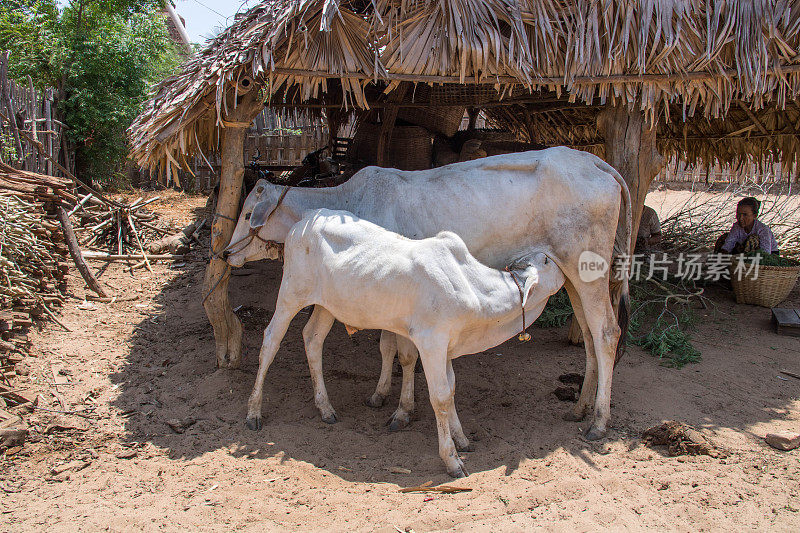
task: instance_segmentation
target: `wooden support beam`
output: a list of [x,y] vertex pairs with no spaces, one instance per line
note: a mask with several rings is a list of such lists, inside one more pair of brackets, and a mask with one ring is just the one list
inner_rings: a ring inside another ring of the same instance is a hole
[[234,230],[238,214],[239,201],[244,173],[244,142],[249,125],[260,111],[262,102],[257,97],[258,91],[252,91],[242,97],[235,109],[231,109],[224,120],[230,125],[222,130],[222,164],[220,186],[215,214],[211,228],[211,249],[212,257],[206,270],[203,286],[203,306],[214,330],[216,359],[219,367],[238,368],[241,362],[242,327],[230,304],[228,293],[228,281],[230,277],[230,267],[219,255],[229,242]]
[[377,165],[381,167],[386,167],[389,163],[388,151],[391,144],[391,138],[399,108],[399,104],[403,99],[409,87],[409,83],[401,83],[389,96],[389,101],[385,110],[378,139],[377,156]]
[[[412,74],[401,74],[389,73],[384,76],[372,76],[362,73],[333,73],[326,71],[279,68],[275,68],[268,73],[274,74],[301,77],[308,77],[334,79],[352,79],[386,81],[401,81],[425,83],[449,83],[470,85],[475,84],[491,85],[498,84],[525,84],[524,80],[512,76],[502,75],[495,76],[487,75],[477,80],[472,77],[467,77],[462,81],[459,76],[420,75]],[[690,72],[667,74],[614,74],[599,76],[577,76],[572,80],[567,80],[563,77],[531,77],[530,85],[565,85],[569,83],[573,85],[591,85],[605,83],[627,83],[708,81],[712,80],[730,78],[736,78],[740,75],[736,69],[728,69],[718,72]],[[780,65],[766,70],[766,75],[776,75],[800,72],[800,64],[795,65]]]
[[[597,117],[598,127],[605,140],[605,160],[618,171],[630,189],[632,218],[631,254],[633,250],[646,195],[651,182],[664,166],[665,160],[657,151],[656,142],[656,124],[648,125],[643,112],[637,108],[631,109],[619,102],[616,106],[609,104]],[[576,326],[571,324],[569,338],[570,343],[577,344],[581,339]],[[621,302],[613,301],[614,307],[616,311]],[[617,354],[617,360],[623,352],[619,350]],[[625,342],[623,337],[619,342]]]
[[[464,105],[470,106],[481,109],[499,107],[506,107],[512,105],[545,104],[561,104],[557,107],[544,109],[540,112],[557,111],[571,109],[586,109],[588,104],[582,103],[570,104],[567,99],[557,98],[540,98],[529,96],[527,97],[508,98],[502,100],[473,103],[465,100]],[[344,104],[340,103],[279,103],[267,101],[264,106],[273,109],[344,109]],[[452,102],[406,103],[368,102],[370,109],[383,109],[391,106],[395,106],[401,109],[422,109],[446,107],[453,107]]]
[[748,116],[751,120],[756,126],[762,134],[767,134],[769,133],[767,129],[748,106],[741,100],[737,100],[738,105]]
[[646,195],[652,181],[664,166],[665,160],[658,152],[656,144],[656,128],[646,123],[644,113],[638,109],[629,109],[625,104],[609,105],[598,116],[598,127],[605,140],[605,160],[618,170],[630,189],[633,221],[632,234],[632,245],[637,233]]

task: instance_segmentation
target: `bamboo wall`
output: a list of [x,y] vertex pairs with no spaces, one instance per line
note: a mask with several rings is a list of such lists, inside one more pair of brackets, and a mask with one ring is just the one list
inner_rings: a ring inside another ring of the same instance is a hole
[[249,164],[259,151],[258,163],[267,166],[299,166],[307,154],[327,145],[328,141],[328,129],[324,120],[320,118],[313,118],[308,114],[291,111],[280,113],[265,108],[256,118],[245,142],[245,164]]
[[[7,78],[6,69],[0,65],[0,100],[0,111],[15,123],[0,118],[0,160],[13,167],[48,175],[56,175],[53,163],[40,154],[38,150],[20,134],[15,136],[15,129],[20,130],[38,139],[53,158],[62,162],[66,168],[73,170],[73,164],[68,151],[63,150],[63,124],[54,118],[55,106],[54,90],[37,91],[29,79],[27,84],[18,84]],[[18,137],[21,144],[21,151],[16,141]],[[5,58],[0,55],[0,63]]]

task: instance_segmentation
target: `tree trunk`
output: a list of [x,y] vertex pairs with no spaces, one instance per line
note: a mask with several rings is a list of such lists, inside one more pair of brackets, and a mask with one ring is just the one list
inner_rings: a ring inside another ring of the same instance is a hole
[[[629,187],[631,199],[632,223],[631,247],[635,242],[646,195],[652,181],[664,166],[664,159],[657,150],[656,141],[656,128],[648,126],[643,112],[637,108],[631,109],[622,103],[608,105],[597,117],[598,127],[605,140],[605,160],[617,170]],[[574,319],[570,329],[569,340],[570,344],[577,344],[583,340],[579,329]],[[617,309],[618,302],[614,301],[614,308]]]
[[409,88],[409,83],[403,82],[389,95],[387,104],[384,113],[378,140],[377,153],[377,166],[386,167],[390,164],[389,159],[389,151],[391,144],[392,134],[399,109],[399,104],[403,99]]
[[656,144],[656,129],[654,124],[652,128],[648,126],[643,112],[637,108],[631,110],[625,104],[619,103],[615,105],[609,104],[598,116],[598,126],[605,140],[605,161],[618,170],[630,189],[632,214],[632,244],[635,240],[645,200],[650,184],[664,166],[664,158],[659,154]]
[[238,368],[241,362],[242,325],[234,313],[228,297],[228,282],[230,275],[230,266],[218,256],[229,243],[234,230],[239,209],[239,202],[244,172],[244,142],[249,122],[253,120],[262,107],[257,97],[259,91],[252,91],[242,98],[236,109],[232,110],[225,119],[230,124],[223,130],[222,141],[222,165],[220,183],[216,209],[211,230],[211,248],[212,258],[207,267],[203,286],[204,308],[214,330],[216,359],[219,367]]

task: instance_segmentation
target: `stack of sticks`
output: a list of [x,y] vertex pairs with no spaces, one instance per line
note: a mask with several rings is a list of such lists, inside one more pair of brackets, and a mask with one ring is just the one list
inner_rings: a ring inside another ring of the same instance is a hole
[[0,379],[7,381],[6,375],[11,368],[21,361],[22,356],[30,354],[31,343],[28,336],[28,332],[33,323],[32,318],[27,313],[8,310],[0,310],[0,372],[2,375]]
[[145,266],[150,269],[150,261],[161,259],[175,259],[179,256],[147,254],[149,243],[175,232],[158,221],[154,213],[143,210],[146,206],[158,200],[159,196],[146,200],[140,198],[130,204],[111,201],[98,196],[93,193],[85,195],[78,194],[78,201],[68,214],[76,220],[76,230],[85,259],[109,261],[137,261],[133,268]]
[[13,355],[26,354],[30,347],[26,330],[35,321],[49,316],[56,320],[53,309],[62,305],[65,299],[66,277],[70,269],[68,248],[58,217],[57,209],[62,203],[76,200],[71,181],[17,170],[0,163],[0,273],[0,366],[5,367]]

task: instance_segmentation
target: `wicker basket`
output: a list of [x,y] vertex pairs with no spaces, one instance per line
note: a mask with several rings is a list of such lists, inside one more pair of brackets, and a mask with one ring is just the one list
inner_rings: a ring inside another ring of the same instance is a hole
[[423,127],[432,132],[441,134],[451,138],[459,129],[466,108],[463,106],[458,106],[452,107],[448,106],[446,107],[401,108],[398,111],[397,118],[411,124]]
[[358,127],[348,150],[347,156],[347,160],[353,163],[360,163],[368,165],[373,165],[377,163],[377,149],[378,137],[380,133],[381,124],[374,124],[366,122],[362,122]]
[[754,278],[755,272],[743,274],[739,280],[734,272],[735,262],[731,266],[731,282],[735,295],[737,303],[757,305],[770,308],[775,306],[786,298],[792,290],[800,274],[800,266],[766,266],[760,265],[757,270],[758,276]]
[[[432,154],[432,136],[429,131],[424,128],[416,126],[395,126],[392,131],[391,141],[388,153],[388,166],[402,170],[421,170],[431,168]],[[371,165],[377,164],[377,146],[381,128],[381,124],[361,123],[348,150],[348,161]]]
[[392,133],[388,156],[388,162],[390,167],[402,170],[421,170],[431,168],[432,156],[432,136],[429,131],[422,127],[414,126],[395,126]]

